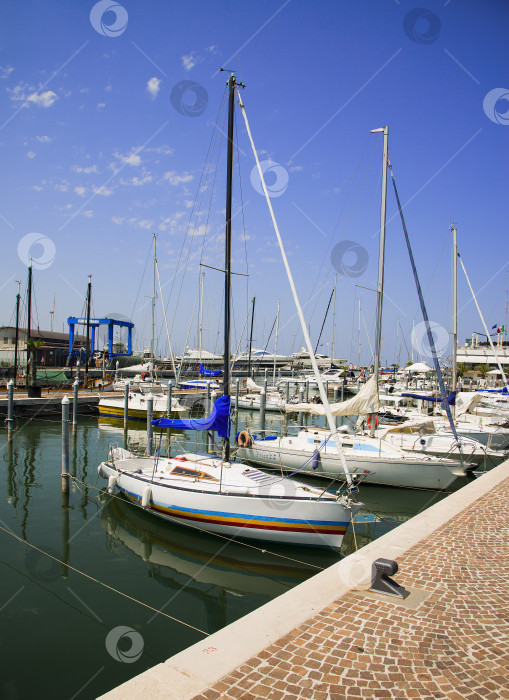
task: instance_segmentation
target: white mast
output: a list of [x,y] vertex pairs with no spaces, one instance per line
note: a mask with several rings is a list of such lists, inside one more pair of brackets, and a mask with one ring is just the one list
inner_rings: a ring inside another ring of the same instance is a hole
[[[381,345],[382,312],[383,304],[384,268],[385,244],[386,214],[387,184],[388,158],[388,134],[389,128],[387,126],[370,131],[372,133],[383,133],[383,151],[382,190],[380,220],[379,270],[378,275],[377,302],[376,331],[375,345],[374,372],[376,379],[377,391],[379,386],[379,376]],[[375,432],[375,416],[371,416],[371,435],[374,436]]]
[[452,361],[452,391],[456,391],[457,387],[457,231],[455,227],[451,225],[450,229],[453,235],[453,267],[452,271],[453,275],[453,294],[452,317],[452,340],[453,344]]
[[334,344],[335,332],[335,323],[336,301],[336,294],[337,276],[337,272],[335,275],[334,287],[333,304],[333,309],[332,332],[332,341],[331,362],[335,361],[334,360],[334,356],[335,350]]
[[203,321],[203,304],[204,282],[204,277],[206,273],[202,272],[200,281],[201,285],[200,296],[199,326],[199,362],[202,363],[202,343]]
[[56,295],[54,294],[53,300],[52,309],[50,312],[50,318],[51,316],[50,325],[50,331],[53,331],[54,316],[55,310],[55,301]]
[[153,237],[153,283],[152,306],[152,322],[151,345],[151,371],[153,375],[155,364],[154,346],[155,328],[155,310],[156,288],[156,235],[154,232]]
[[358,303],[358,367],[360,367],[361,363],[361,299],[359,296]]
[[274,352],[273,375],[273,386],[275,386],[276,380],[276,359],[278,340],[279,319],[280,307],[280,301],[278,301],[277,313],[276,322],[275,345]]

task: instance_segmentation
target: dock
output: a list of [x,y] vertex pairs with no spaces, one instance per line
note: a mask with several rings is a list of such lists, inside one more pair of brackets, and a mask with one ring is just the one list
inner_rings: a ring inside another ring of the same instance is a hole
[[[154,700],[169,698],[205,700],[251,698],[336,700],[342,698],[412,698],[454,700],[495,700],[509,697],[509,460],[356,552],[248,615],[102,696],[106,700],[128,700],[149,696]],[[371,592],[366,588],[366,573],[377,558],[395,560],[400,568],[394,579],[411,593],[405,600]]]

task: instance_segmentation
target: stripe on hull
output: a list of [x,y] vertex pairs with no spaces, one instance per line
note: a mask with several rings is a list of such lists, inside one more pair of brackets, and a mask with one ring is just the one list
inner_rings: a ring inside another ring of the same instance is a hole
[[[170,515],[178,519],[190,520],[195,522],[234,527],[286,532],[297,532],[313,534],[321,534],[344,535],[349,523],[335,523],[328,521],[301,521],[294,519],[282,519],[266,517],[261,520],[256,516],[245,514],[217,513],[193,509],[169,507],[151,501],[151,509],[155,511]],[[117,484],[118,488],[131,497],[141,502],[141,497],[123,488]]]

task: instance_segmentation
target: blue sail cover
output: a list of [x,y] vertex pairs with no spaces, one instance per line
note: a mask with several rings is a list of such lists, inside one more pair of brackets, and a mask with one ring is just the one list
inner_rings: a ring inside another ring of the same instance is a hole
[[230,420],[230,395],[220,397],[215,401],[212,412],[208,417],[199,419],[173,419],[163,418],[152,421],[152,425],[162,428],[167,428],[202,431],[216,431],[220,437],[229,438],[231,425]]
[[205,376],[220,376],[222,372],[222,370],[209,370],[204,367],[203,364],[199,363],[199,369],[200,375]]
[[440,403],[442,408],[445,410],[445,406],[455,405],[456,392],[453,391],[447,396],[445,400],[440,397],[434,397],[412,393],[408,393],[406,392],[401,394],[402,397],[409,397],[419,399],[435,403]]

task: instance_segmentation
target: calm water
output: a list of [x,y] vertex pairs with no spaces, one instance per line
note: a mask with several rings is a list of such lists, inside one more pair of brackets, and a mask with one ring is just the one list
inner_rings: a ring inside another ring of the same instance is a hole
[[[0,679],[0,698],[10,700],[37,695],[83,700],[96,697],[203,638],[203,633],[156,613],[74,572],[69,565],[112,587],[202,631],[210,634],[271,600],[339,559],[338,553],[267,545],[275,555],[159,521],[125,502],[94,489],[73,484],[68,507],[61,505],[61,423],[56,418],[19,423],[10,443],[2,432],[0,485],[4,496],[0,501],[1,573],[0,600],[2,673]],[[374,512],[388,521],[359,522],[355,526],[358,546],[362,546],[441,498],[444,494],[364,486],[360,498],[366,504],[365,517]],[[71,439],[71,472],[82,481],[103,490],[105,482],[97,477],[97,466],[106,456],[109,442],[123,443],[122,428],[95,418],[81,418],[75,435]],[[6,529],[65,563],[54,562],[6,533]],[[172,439],[172,451],[187,443],[187,448],[195,448],[195,440],[178,433]],[[238,427],[257,426],[258,414],[244,412]],[[146,441],[144,430],[132,429],[129,437],[142,446]],[[351,531],[345,537],[342,555],[355,550]],[[267,424],[277,428],[282,419],[268,414]]]

